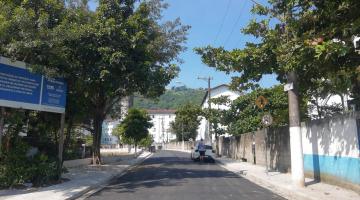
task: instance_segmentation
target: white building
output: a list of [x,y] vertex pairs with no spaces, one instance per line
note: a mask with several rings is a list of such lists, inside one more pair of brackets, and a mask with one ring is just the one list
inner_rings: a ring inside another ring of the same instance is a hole
[[131,96],[122,99],[119,105],[118,104],[121,113],[119,118],[115,119],[109,117],[103,122],[102,129],[101,142],[101,146],[105,148],[115,148],[119,147],[119,143],[121,143],[118,138],[117,136],[113,136],[112,133],[113,129],[117,127],[116,126],[120,124],[121,122],[125,117],[127,113],[129,108],[132,107],[133,103],[133,97]]
[[[225,84],[223,84],[210,89],[210,98],[218,98],[224,96],[225,96],[230,100],[232,101],[236,99],[241,95],[239,92],[230,90],[229,86]],[[204,118],[202,118],[198,130],[198,134],[196,138],[196,140],[204,139],[208,144],[208,121]],[[208,108],[208,91],[207,91],[204,96],[201,106],[203,108]],[[211,108],[225,110],[229,109],[229,105],[219,105],[211,104]],[[215,135],[212,135],[212,139],[214,142],[215,138]]]
[[170,123],[174,121],[175,121],[175,110],[170,110],[159,109],[155,110],[148,110],[148,113],[152,120],[151,122],[153,123],[153,127],[149,129],[149,133],[153,136],[154,142],[158,144],[165,143],[173,140],[176,139],[176,134],[171,131]]
[[341,112],[340,110],[344,107],[345,112],[346,111],[355,111],[355,105],[350,103],[352,99],[349,95],[345,94],[341,97],[340,95],[335,94],[333,95],[329,95],[325,98],[317,97],[319,98],[313,97],[311,97],[311,101],[308,102],[308,112],[311,119],[317,119],[327,117],[332,114],[330,109],[328,108],[335,107],[341,109],[337,112]]

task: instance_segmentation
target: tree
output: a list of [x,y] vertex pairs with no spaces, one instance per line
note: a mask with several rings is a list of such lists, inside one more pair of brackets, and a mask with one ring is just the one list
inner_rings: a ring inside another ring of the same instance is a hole
[[119,136],[121,140],[129,144],[134,144],[135,146],[135,154],[136,152],[137,146],[140,144],[146,145],[148,144],[149,136],[151,139],[151,135],[150,137],[148,129],[152,127],[151,119],[147,112],[144,110],[139,109],[131,108],[123,121],[120,123],[114,131],[113,134]]
[[[226,110],[223,116],[223,123],[227,126],[227,130],[230,134],[235,135],[239,135],[245,133],[251,132],[263,127],[261,123],[261,119],[264,114],[267,113],[271,114],[273,118],[273,122],[272,127],[277,127],[289,125],[288,110],[288,103],[287,105],[288,98],[286,94],[283,90],[283,85],[276,85],[271,88],[265,89],[260,88],[243,95],[239,97],[231,103],[229,110]],[[260,96],[265,97],[269,102],[262,110],[256,106],[255,101]],[[306,104],[302,104],[301,110],[301,114],[304,118],[307,114],[307,109]],[[306,99],[302,100],[306,102]]]
[[200,117],[202,113],[200,106],[188,103],[178,108],[175,113],[176,114],[175,121],[171,122],[170,126],[173,131],[176,135],[176,137],[178,141],[182,141],[184,138],[184,141],[189,141],[190,139],[195,140],[197,133],[198,126],[200,125]]
[[[352,36],[358,34],[360,29],[359,19],[360,15],[357,11],[360,7],[360,2],[355,0],[335,1],[330,2],[324,1],[270,0],[268,6],[257,4],[253,8],[252,12],[263,17],[259,20],[252,20],[243,31],[243,33],[252,35],[258,39],[256,43],[252,42],[247,43],[245,48],[227,51],[223,47],[218,48],[208,47],[195,49],[202,57],[203,62],[220,70],[228,72],[233,71],[240,72],[240,76],[233,79],[232,87],[244,89],[255,86],[264,74],[276,74],[279,81],[293,83],[293,89],[288,92],[289,98],[289,112],[291,136],[297,139],[291,139],[293,152],[298,154],[292,156],[292,171],[293,178],[299,185],[303,186],[304,182],[302,158],[302,151],[299,112],[299,93],[303,95],[314,86],[316,81],[327,80],[330,75],[334,75],[341,70],[347,71],[353,81],[352,85],[358,85],[360,71],[356,69],[360,63],[360,55],[354,51]],[[358,90],[353,93],[358,94]]]
[[56,0],[47,2],[37,1],[5,1],[0,1],[1,6],[0,27],[0,53],[30,63],[32,70],[40,72],[50,76],[63,77],[68,81],[69,93],[68,107],[70,111],[67,120],[70,125],[74,119],[73,114],[78,114],[77,110],[86,111],[79,121],[86,121],[87,127],[93,134],[93,140],[94,158],[100,162],[100,143],[102,123],[106,116],[114,112],[114,106],[124,97],[137,92],[147,97],[157,97],[165,91],[165,86],[178,74],[178,68],[174,63],[179,61],[178,54],[185,49],[182,44],[186,39],[186,33],[189,27],[182,25],[179,19],[165,22],[161,24],[161,12],[166,7],[160,0],[142,1],[138,5],[136,0],[124,1],[111,0],[107,1],[99,1],[99,6],[95,12],[87,10],[87,1],[70,0],[67,4]]
[[[354,51],[352,40],[352,36],[356,35],[359,31],[360,25],[354,22],[358,20],[360,16],[356,11],[360,6],[359,2],[355,0],[338,1],[329,3],[322,1],[286,1],[270,1],[270,5],[266,7],[258,4],[253,8],[252,12],[268,18],[259,21],[253,20],[242,30],[244,34],[249,34],[257,38],[256,43],[248,42],[243,49],[235,49],[227,52],[223,47],[215,48],[209,46],[202,48],[196,48],[195,51],[201,56],[204,63],[219,70],[227,72],[235,71],[241,73],[240,77],[234,77],[232,83],[232,88],[247,89],[252,88],[261,79],[264,74],[276,74],[279,81],[285,83],[289,72],[295,71],[299,79],[299,84],[300,94],[305,95],[307,91],[314,89],[318,86],[318,81],[323,82],[333,76],[339,75],[340,76],[346,72],[348,79],[352,80],[352,86],[359,82],[358,81],[360,71],[356,68],[360,65],[360,55]],[[348,87],[342,89],[341,92],[345,94],[350,86],[347,83]],[[360,93],[355,90],[354,95]]]
[[149,147],[153,144],[154,140],[152,135],[148,134],[147,137],[143,138],[140,142],[139,145],[143,147]]
[[167,22],[163,25],[158,24],[162,7],[160,3],[156,1],[143,2],[135,9],[135,1],[124,1],[120,3],[116,1],[101,1],[98,10],[88,19],[90,23],[84,25],[77,23],[67,23],[65,28],[69,31],[70,36],[66,36],[64,44],[68,49],[67,59],[75,61],[73,64],[76,69],[80,69],[78,79],[85,80],[82,90],[86,98],[90,104],[91,115],[94,137],[94,149],[95,155],[100,161],[100,143],[102,122],[112,109],[115,104],[123,97],[137,92],[149,97],[156,97],[163,93],[167,84],[177,75],[178,68],[170,62],[177,58],[178,53],[184,49],[181,44],[185,39],[187,27],[181,25],[179,20],[172,22]]
[[[212,98],[211,101],[214,106],[210,110],[206,108],[203,112],[206,119],[210,119],[216,139],[220,135],[227,133],[235,136],[258,130],[259,128],[263,128],[261,121],[262,116],[266,113],[272,114],[273,120],[272,127],[284,126],[288,125],[288,114],[287,95],[283,90],[282,85],[276,85],[271,88],[265,89],[260,88],[243,94],[231,102],[225,95],[218,98]],[[264,96],[269,102],[264,108],[263,110],[259,109],[255,104],[256,100],[259,96]],[[307,107],[302,105],[301,110],[302,117],[307,115]],[[219,109],[221,106],[225,106],[230,109]]]

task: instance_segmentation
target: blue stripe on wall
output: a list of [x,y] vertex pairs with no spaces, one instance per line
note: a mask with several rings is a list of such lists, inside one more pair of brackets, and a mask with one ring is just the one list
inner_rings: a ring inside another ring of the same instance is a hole
[[360,158],[347,157],[331,156],[304,154],[304,170],[309,172],[313,172],[316,178],[322,174],[327,174],[332,176],[339,177],[339,178],[356,184],[360,184]]

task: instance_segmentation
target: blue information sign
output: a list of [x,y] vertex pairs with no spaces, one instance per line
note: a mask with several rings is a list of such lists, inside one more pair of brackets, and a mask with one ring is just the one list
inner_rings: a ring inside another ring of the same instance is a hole
[[0,56],[0,106],[35,110],[60,113],[65,113],[66,97],[67,87],[66,82],[62,79],[54,78],[56,79],[45,78],[44,76],[32,73],[25,68],[25,64],[21,62],[12,62],[8,59]]

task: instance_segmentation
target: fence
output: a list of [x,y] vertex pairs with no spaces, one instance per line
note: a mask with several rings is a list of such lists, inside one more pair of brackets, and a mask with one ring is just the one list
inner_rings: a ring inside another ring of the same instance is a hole
[[[304,159],[304,169],[307,177],[311,177],[317,180],[342,186],[360,192],[360,112],[354,112],[348,114],[337,116],[330,118],[305,122],[301,124]],[[219,155],[241,160],[259,165],[268,166],[270,170],[276,170],[282,172],[291,172],[291,161],[290,148],[289,127],[282,127],[274,129],[270,128],[266,138],[265,130],[261,130],[250,133],[242,134],[238,136],[226,137],[221,136],[218,141]],[[181,149],[181,143],[169,144],[174,149]],[[188,149],[192,144],[187,144],[185,149]],[[265,154],[268,158],[266,164]]]

